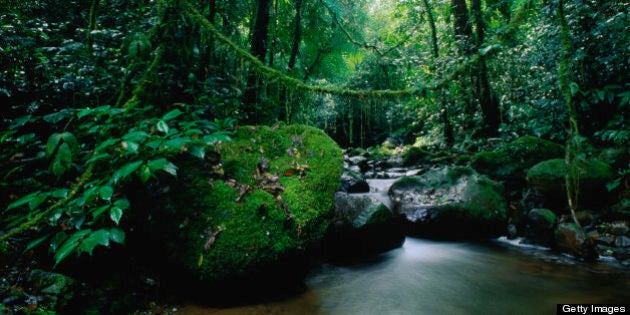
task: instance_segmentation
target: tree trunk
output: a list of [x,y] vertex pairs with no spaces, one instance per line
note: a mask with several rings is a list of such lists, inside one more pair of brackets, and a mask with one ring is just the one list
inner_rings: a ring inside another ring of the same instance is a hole
[[558,73],[560,90],[564,97],[568,112],[569,120],[569,135],[566,147],[565,161],[567,171],[565,176],[565,180],[568,202],[572,218],[577,225],[581,227],[576,215],[578,206],[579,178],[579,170],[576,165],[576,160],[581,151],[579,139],[578,114],[571,89],[571,79],[572,75],[571,64],[572,41],[570,37],[570,30],[564,14],[564,9],[563,0],[559,0],[557,11],[560,28],[560,33],[561,47]]
[[[439,99],[441,111],[441,116],[443,124],[443,135],[446,143],[450,145],[454,142],[454,137],[453,132],[448,113],[448,108],[444,92],[442,88],[440,88],[440,97]],[[439,49],[437,35],[437,31],[431,5],[428,0],[423,0],[428,17],[428,19],[431,31],[432,49],[434,60],[435,62],[439,57]]]
[[467,5],[465,0],[451,0],[451,8],[453,16],[453,23],[454,33],[459,51],[465,55],[470,55],[472,52],[472,29],[468,13]]
[[[271,0],[256,0],[256,10],[254,24],[251,37],[251,54],[264,63],[267,52],[268,30],[270,15]],[[260,123],[265,110],[259,106],[260,96],[259,80],[255,73],[250,73],[248,77],[246,89],[244,95],[244,103],[243,120],[247,123]]]
[[[482,114],[484,127],[484,134],[487,136],[497,136],[500,124],[500,113],[498,100],[491,90],[488,78],[488,73],[485,56],[479,55],[476,79],[476,92]],[[484,45],[485,27],[481,6],[481,0],[472,0],[471,5],[472,11],[475,19],[476,35],[476,44],[475,46],[477,51]]]
[[288,64],[288,68],[289,72],[293,69],[296,63],[298,53],[299,49],[299,45],[301,40],[301,35],[302,31],[301,24],[301,11],[303,0],[294,0],[295,6],[295,26],[291,52],[290,57]]

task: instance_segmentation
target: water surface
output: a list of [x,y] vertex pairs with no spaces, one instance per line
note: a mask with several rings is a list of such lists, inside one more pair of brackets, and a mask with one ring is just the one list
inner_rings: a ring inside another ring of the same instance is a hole
[[326,264],[312,271],[306,280],[307,291],[285,300],[258,305],[221,309],[189,305],[180,310],[181,314],[364,314],[555,314],[557,303],[627,303],[630,299],[630,271],[605,260],[591,264],[579,262],[565,256],[552,254],[541,248],[514,247],[506,242],[476,243],[454,242],[438,242],[411,238],[407,238],[402,248],[387,252],[370,261],[344,266]]

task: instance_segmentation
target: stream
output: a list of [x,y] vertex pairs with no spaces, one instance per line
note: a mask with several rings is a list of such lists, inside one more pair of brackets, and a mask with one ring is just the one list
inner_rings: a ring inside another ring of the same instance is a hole
[[[325,264],[311,271],[305,280],[306,290],[284,300],[261,304],[226,308],[214,308],[191,304],[180,309],[177,314],[302,314],[350,315],[391,314],[403,315],[429,314],[556,314],[556,304],[562,303],[603,304],[628,303],[630,299],[630,269],[612,261],[602,260],[592,263],[580,262],[571,257],[555,253],[545,248],[520,244],[517,240],[498,239],[485,242],[443,242],[407,237],[402,247],[381,254],[369,260],[349,265]],[[394,179],[372,179],[367,181],[372,189],[370,193],[388,204],[387,190]]]

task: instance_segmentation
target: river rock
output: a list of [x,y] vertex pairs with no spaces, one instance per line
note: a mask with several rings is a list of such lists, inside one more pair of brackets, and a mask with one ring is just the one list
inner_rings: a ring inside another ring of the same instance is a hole
[[376,195],[368,194],[350,194],[339,192],[335,194],[336,203],[335,218],[327,237],[325,244],[325,249],[329,257],[333,260],[344,260],[368,256],[402,246],[404,238],[400,225],[400,221],[394,218],[392,212]]
[[361,174],[357,172],[350,170],[346,169],[343,173],[341,177],[341,181],[340,186],[342,191],[349,193],[362,193],[369,192],[370,188],[368,184]]
[[513,141],[499,146],[493,150],[489,151],[483,151],[476,154],[471,158],[470,165],[477,171],[494,179],[503,180],[512,180],[517,179],[523,180],[525,177],[525,171],[541,161],[562,157],[564,153],[563,147],[557,143],[531,136],[525,136],[517,139]]
[[574,223],[559,223],[554,233],[555,239],[555,247],[559,250],[570,254],[577,257],[590,260],[595,259],[598,255],[595,245],[595,241],[590,238],[588,238],[584,231]]
[[335,204],[334,195],[339,186],[342,169],[341,148],[321,130],[301,125],[281,126],[240,127],[234,133],[232,142],[221,143],[217,151],[222,157],[223,176],[216,176],[195,159],[178,163],[178,181],[172,185],[161,214],[154,213],[153,218],[167,218],[166,222],[156,223],[146,229],[147,233],[163,233],[159,241],[166,248],[163,259],[173,260],[176,266],[182,266],[192,279],[200,280],[222,291],[232,288],[238,292],[251,288],[265,288],[304,276],[307,250],[322,241],[331,222]]
[[[555,211],[564,209],[567,201],[566,193],[565,176],[567,172],[567,168],[564,159],[552,159],[537,164],[530,169],[527,174],[527,180],[543,203],[547,207]],[[576,161],[579,174],[579,190],[578,194],[580,207],[589,207],[596,208],[601,207],[607,203],[609,194],[606,188],[606,184],[613,178],[613,172],[611,167],[607,164],[596,159],[581,159]]]
[[451,239],[496,237],[505,233],[507,224],[506,220],[506,203],[501,194],[500,186],[495,182],[469,168],[456,166],[454,167],[442,167],[430,170],[419,176],[404,177],[395,182],[390,189],[389,194],[394,205],[395,213],[402,218],[406,233],[414,236]]
[[548,209],[540,208],[536,208],[529,211],[528,216],[528,221],[526,233],[526,239],[534,243],[546,246],[552,246],[554,242],[554,228],[557,222],[557,217],[555,213]]

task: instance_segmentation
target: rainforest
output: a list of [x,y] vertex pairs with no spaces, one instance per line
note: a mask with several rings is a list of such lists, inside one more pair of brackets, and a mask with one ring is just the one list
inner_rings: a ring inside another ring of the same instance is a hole
[[0,5],[0,291],[0,314],[554,314],[564,303],[628,309],[630,271],[630,3],[617,0],[213,0],[1,0]]

